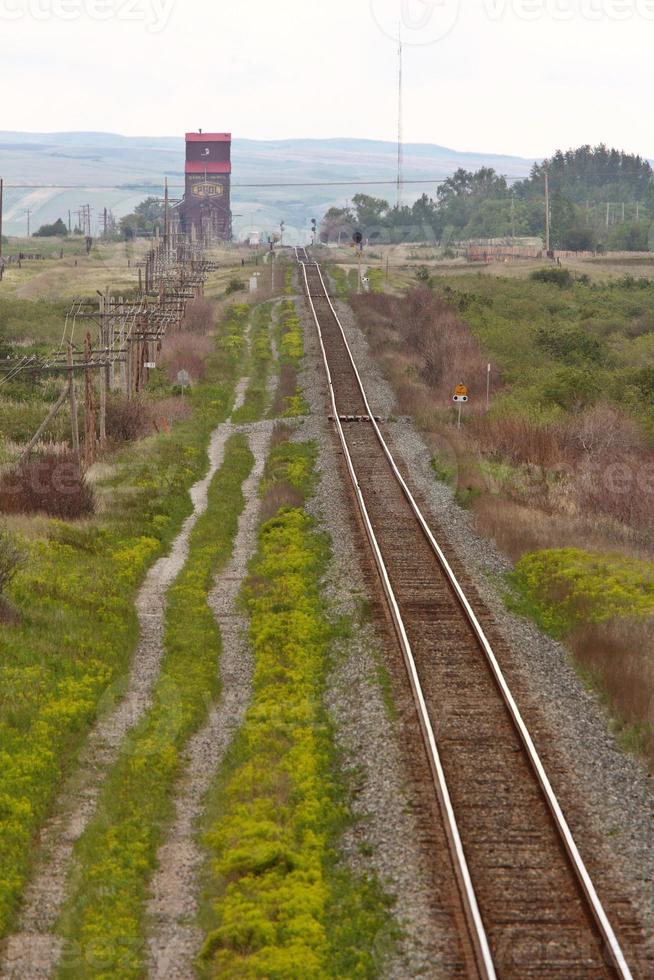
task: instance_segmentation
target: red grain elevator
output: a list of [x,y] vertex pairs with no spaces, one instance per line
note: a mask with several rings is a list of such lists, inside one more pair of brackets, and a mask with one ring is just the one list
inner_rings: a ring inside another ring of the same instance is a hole
[[232,138],[230,133],[199,133],[186,133],[185,196],[181,211],[182,231],[206,241],[211,238],[224,241],[232,240],[231,189],[231,146]]

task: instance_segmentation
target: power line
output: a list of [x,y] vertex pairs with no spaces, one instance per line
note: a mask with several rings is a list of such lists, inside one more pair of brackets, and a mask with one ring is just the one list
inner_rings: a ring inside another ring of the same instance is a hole
[[[277,188],[354,186],[397,186],[397,178],[372,180],[353,177],[347,180],[280,182],[233,183],[232,188]],[[145,183],[138,185],[108,185],[70,184],[66,185],[46,184],[5,184],[5,189],[56,190],[91,190],[95,191],[116,190],[124,192],[130,190],[158,190],[161,185]],[[441,184],[447,182],[451,176],[446,177],[420,178],[411,178],[401,177],[400,186],[430,184]],[[508,182],[531,181],[531,175],[519,176],[497,173],[497,177],[503,178]],[[603,173],[600,177],[644,176],[639,172]],[[561,178],[565,181],[588,179],[583,175],[571,175]],[[183,184],[175,185],[170,183],[169,189],[185,189]]]

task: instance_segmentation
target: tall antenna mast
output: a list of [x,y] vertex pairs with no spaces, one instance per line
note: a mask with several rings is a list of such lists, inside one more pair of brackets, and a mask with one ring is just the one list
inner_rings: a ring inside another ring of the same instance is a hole
[[401,205],[402,201],[403,165],[403,55],[402,32],[401,20],[398,24],[398,59],[399,63],[398,78],[398,137],[397,160],[397,203],[398,209]]

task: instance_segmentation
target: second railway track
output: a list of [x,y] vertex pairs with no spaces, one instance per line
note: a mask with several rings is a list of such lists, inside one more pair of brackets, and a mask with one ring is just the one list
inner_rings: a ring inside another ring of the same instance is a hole
[[459,905],[452,913],[461,928],[459,961],[448,974],[574,980],[578,978],[632,977],[622,949],[588,874],[529,734],[482,628],[399,471],[372,413],[344,332],[328,294],[320,268],[300,249],[296,250],[324,356],[335,419],[356,496],[405,661],[449,848]]

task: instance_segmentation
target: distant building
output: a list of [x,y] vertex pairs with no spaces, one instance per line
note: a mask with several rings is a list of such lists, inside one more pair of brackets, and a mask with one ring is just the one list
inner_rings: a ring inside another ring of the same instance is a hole
[[181,230],[187,234],[206,239],[230,240],[232,236],[231,195],[231,133],[203,133],[186,133],[185,196],[179,208]]

